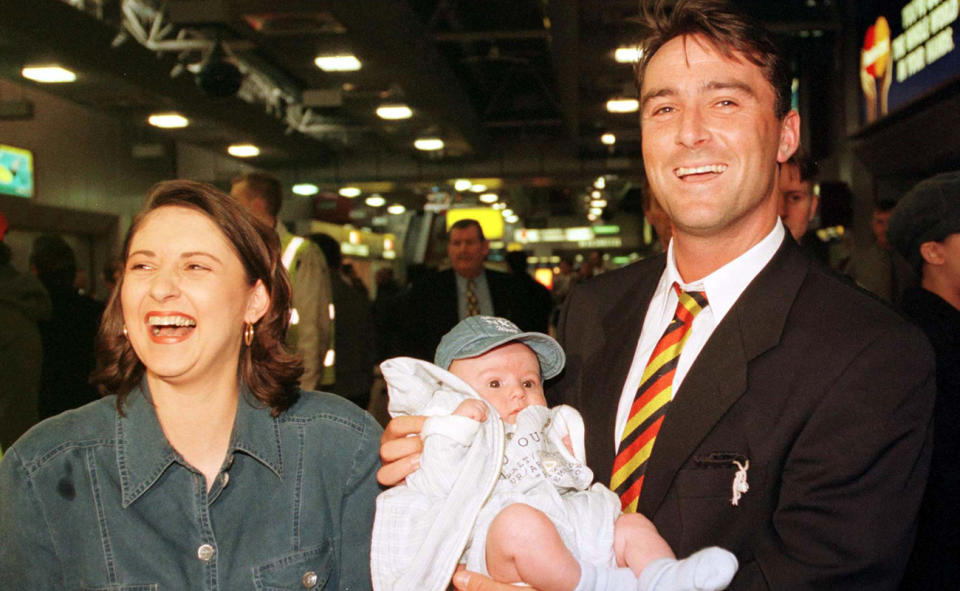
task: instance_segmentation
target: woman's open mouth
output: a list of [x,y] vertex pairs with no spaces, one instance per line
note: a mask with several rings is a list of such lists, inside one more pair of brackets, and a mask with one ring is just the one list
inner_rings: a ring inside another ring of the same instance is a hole
[[191,335],[196,326],[196,320],[189,316],[176,313],[149,313],[146,318],[146,322],[149,328],[149,333],[153,341],[163,343],[178,342],[185,339]]

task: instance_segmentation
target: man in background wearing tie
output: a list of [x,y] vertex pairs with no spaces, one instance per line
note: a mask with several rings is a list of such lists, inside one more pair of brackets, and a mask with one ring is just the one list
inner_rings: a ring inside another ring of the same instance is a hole
[[404,329],[401,334],[403,354],[431,361],[442,336],[462,319],[478,314],[504,317],[514,322],[523,330],[533,330],[535,321],[528,317],[524,303],[518,300],[519,289],[516,280],[508,274],[486,268],[484,264],[490,248],[478,221],[471,219],[462,219],[454,223],[449,229],[446,249],[451,268],[426,276],[414,284],[405,299]]

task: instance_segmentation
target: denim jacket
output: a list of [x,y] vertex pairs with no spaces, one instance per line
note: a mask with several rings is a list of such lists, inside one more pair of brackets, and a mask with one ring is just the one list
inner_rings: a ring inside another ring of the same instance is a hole
[[228,454],[209,493],[204,476],[186,463],[165,439],[144,383],[129,394],[121,417],[112,396],[42,422],[6,451],[0,465],[0,590],[52,589],[112,591],[189,590],[370,589],[369,548],[378,485],[375,478],[381,429],[372,418],[353,404],[332,395],[304,392],[292,407],[275,418],[243,387]]

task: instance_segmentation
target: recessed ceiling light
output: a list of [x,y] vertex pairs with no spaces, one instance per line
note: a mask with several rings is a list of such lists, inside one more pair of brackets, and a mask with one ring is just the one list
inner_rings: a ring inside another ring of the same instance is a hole
[[595,199],[599,199],[602,197],[602,193],[598,190],[595,190],[591,192],[591,198]]
[[603,213],[603,209],[595,207],[591,207],[588,213],[594,215],[599,215]]
[[496,193],[484,193],[479,196],[479,201],[486,203],[494,203],[498,201],[498,197]]
[[606,200],[602,199],[593,199],[595,200],[591,200],[590,205],[593,208],[601,208],[605,207],[609,204]]
[[468,190],[475,193],[482,193],[487,191],[487,185],[480,183],[474,184]]
[[637,63],[642,56],[643,52],[641,48],[637,46],[623,46],[616,49],[614,55],[615,60],[619,63]]
[[407,119],[412,116],[412,110],[407,105],[399,104],[391,104],[387,105],[382,105],[376,109],[376,114],[381,118],[387,120],[398,120]]
[[615,98],[607,101],[606,106],[607,110],[612,113],[629,113],[636,112],[639,107],[639,101],[635,98]]
[[292,188],[292,192],[299,195],[306,196],[311,196],[316,194],[319,192],[319,188],[317,185],[310,183],[297,183]]
[[502,216],[506,218],[507,217],[514,215],[514,211],[512,209],[508,208],[507,209],[503,209],[501,212]]
[[606,177],[601,176],[596,179],[594,183],[594,187],[597,189],[604,189],[606,185],[605,178]]
[[601,137],[601,142],[606,145],[610,146],[616,144],[616,136],[612,133],[604,133]]
[[519,221],[519,217],[515,215],[505,217],[505,221],[508,223],[514,224],[518,222]]
[[506,209],[507,205],[505,202],[500,202],[493,204],[493,208],[496,210],[501,210]]
[[404,206],[400,204],[391,204],[387,209],[388,214],[398,215],[404,213],[406,210]]
[[314,61],[317,67],[326,72],[342,72],[355,71],[361,69],[361,63],[354,55],[346,54],[333,55],[317,56]]
[[260,154],[260,150],[256,145],[250,144],[234,144],[229,146],[227,150],[230,155],[241,158],[248,158],[257,156]]
[[385,198],[377,194],[369,196],[365,201],[365,204],[371,207],[382,207],[386,202]]
[[27,66],[22,69],[21,73],[23,77],[41,83],[67,83],[74,82],[77,77],[74,72],[59,65],[46,65],[44,66]]
[[434,151],[442,149],[444,146],[443,140],[439,138],[422,138],[415,140],[414,145],[416,149],[423,151]]
[[473,184],[469,179],[457,179],[454,183],[454,187],[456,191],[460,191],[461,192],[469,190]]
[[189,122],[183,115],[173,112],[167,113],[159,113],[151,114],[148,118],[148,123],[156,127],[165,129],[182,128],[188,126]]
[[339,189],[338,193],[342,196],[348,198],[354,198],[360,195],[362,191],[359,187],[351,186],[346,186]]

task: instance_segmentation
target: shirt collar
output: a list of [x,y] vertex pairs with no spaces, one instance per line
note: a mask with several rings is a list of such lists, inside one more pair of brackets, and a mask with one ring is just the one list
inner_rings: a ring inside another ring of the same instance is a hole
[[664,277],[668,287],[676,281],[684,291],[704,291],[715,321],[719,322],[731,308],[749,284],[769,262],[780,247],[786,234],[782,222],[778,219],[772,230],[760,241],[738,257],[700,280],[688,283],[683,281],[677,269],[674,254],[674,240],[670,241],[667,254],[667,262]]
[[[170,445],[161,428],[144,378],[139,385],[128,394],[123,406],[124,414],[117,413],[115,432],[117,444],[117,463],[121,480],[122,496],[122,505],[125,509],[157,482],[162,474],[174,463],[185,463],[179,454]],[[242,384],[240,399],[228,453],[228,458],[237,452],[249,455],[275,474],[279,478],[283,478],[279,421],[271,416],[268,408],[255,398],[246,386]]]

